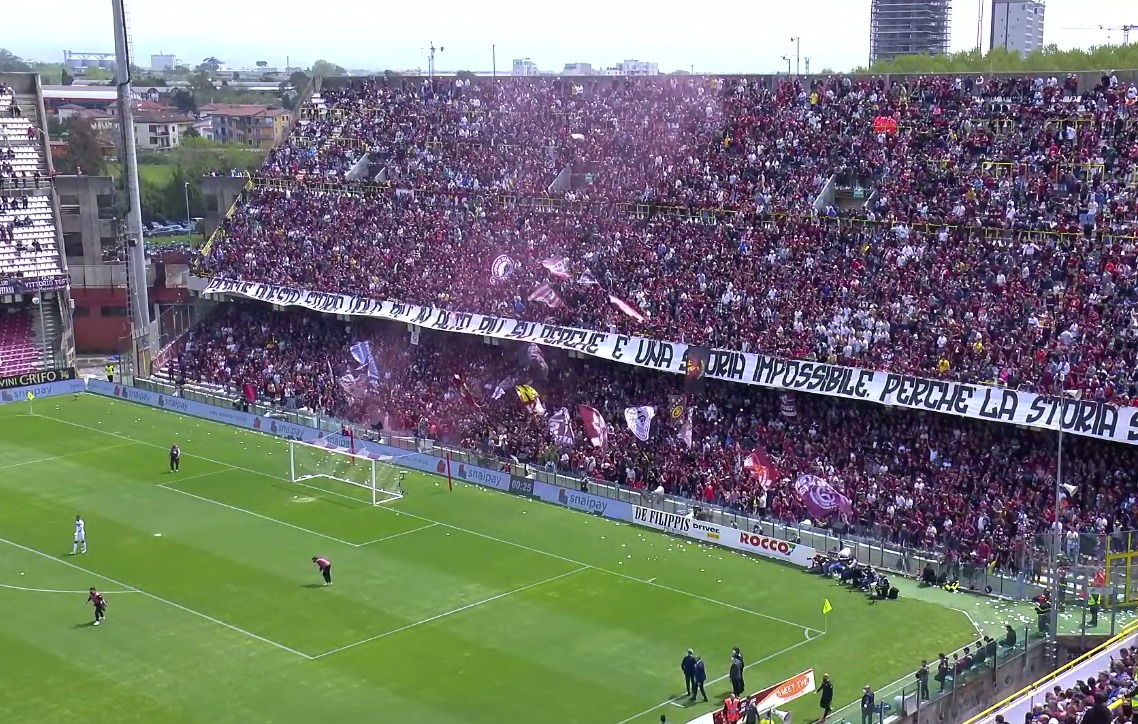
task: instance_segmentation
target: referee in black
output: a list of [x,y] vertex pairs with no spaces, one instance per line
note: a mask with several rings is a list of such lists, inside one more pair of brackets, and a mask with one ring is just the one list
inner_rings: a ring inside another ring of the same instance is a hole
[[681,663],[681,669],[684,675],[685,681],[685,694],[689,697],[693,697],[695,692],[695,680],[696,660],[693,650],[689,648]]

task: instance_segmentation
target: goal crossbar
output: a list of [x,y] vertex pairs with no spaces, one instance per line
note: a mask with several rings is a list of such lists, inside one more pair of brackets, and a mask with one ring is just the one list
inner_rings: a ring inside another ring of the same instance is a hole
[[348,448],[338,447],[326,438],[313,442],[289,440],[289,478],[292,483],[301,484],[311,480],[324,479],[348,485],[366,491],[373,506],[393,501],[403,497],[403,479],[409,471],[399,467],[399,457],[355,452]]

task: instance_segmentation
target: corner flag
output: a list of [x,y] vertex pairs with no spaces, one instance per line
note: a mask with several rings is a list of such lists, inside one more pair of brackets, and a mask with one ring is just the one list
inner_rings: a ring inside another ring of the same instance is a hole
[[35,395],[31,392],[29,391],[27,394],[27,399],[29,402],[34,400],[35,399]]
[[832,609],[832,605],[828,599],[825,599],[823,604],[822,611],[823,615],[827,615],[831,613]]

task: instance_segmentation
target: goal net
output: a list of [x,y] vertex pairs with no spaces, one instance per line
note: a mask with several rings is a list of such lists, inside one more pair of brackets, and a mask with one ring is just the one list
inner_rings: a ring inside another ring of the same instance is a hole
[[[333,481],[338,484],[351,486],[352,497],[369,500],[374,506],[403,498],[403,480],[410,468],[400,466],[401,456],[381,456],[353,452],[351,448],[338,447],[327,437],[311,443],[295,440],[289,440],[289,462],[291,482],[301,484],[317,480]],[[319,488],[335,494],[336,488]]]

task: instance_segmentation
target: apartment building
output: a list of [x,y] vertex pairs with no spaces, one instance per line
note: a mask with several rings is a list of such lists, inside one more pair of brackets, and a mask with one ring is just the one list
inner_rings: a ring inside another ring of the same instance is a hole
[[216,141],[243,145],[256,148],[271,148],[286,136],[293,120],[293,114],[288,110],[271,106],[257,105],[209,104],[200,108],[200,113],[209,120],[210,128],[209,137]]

